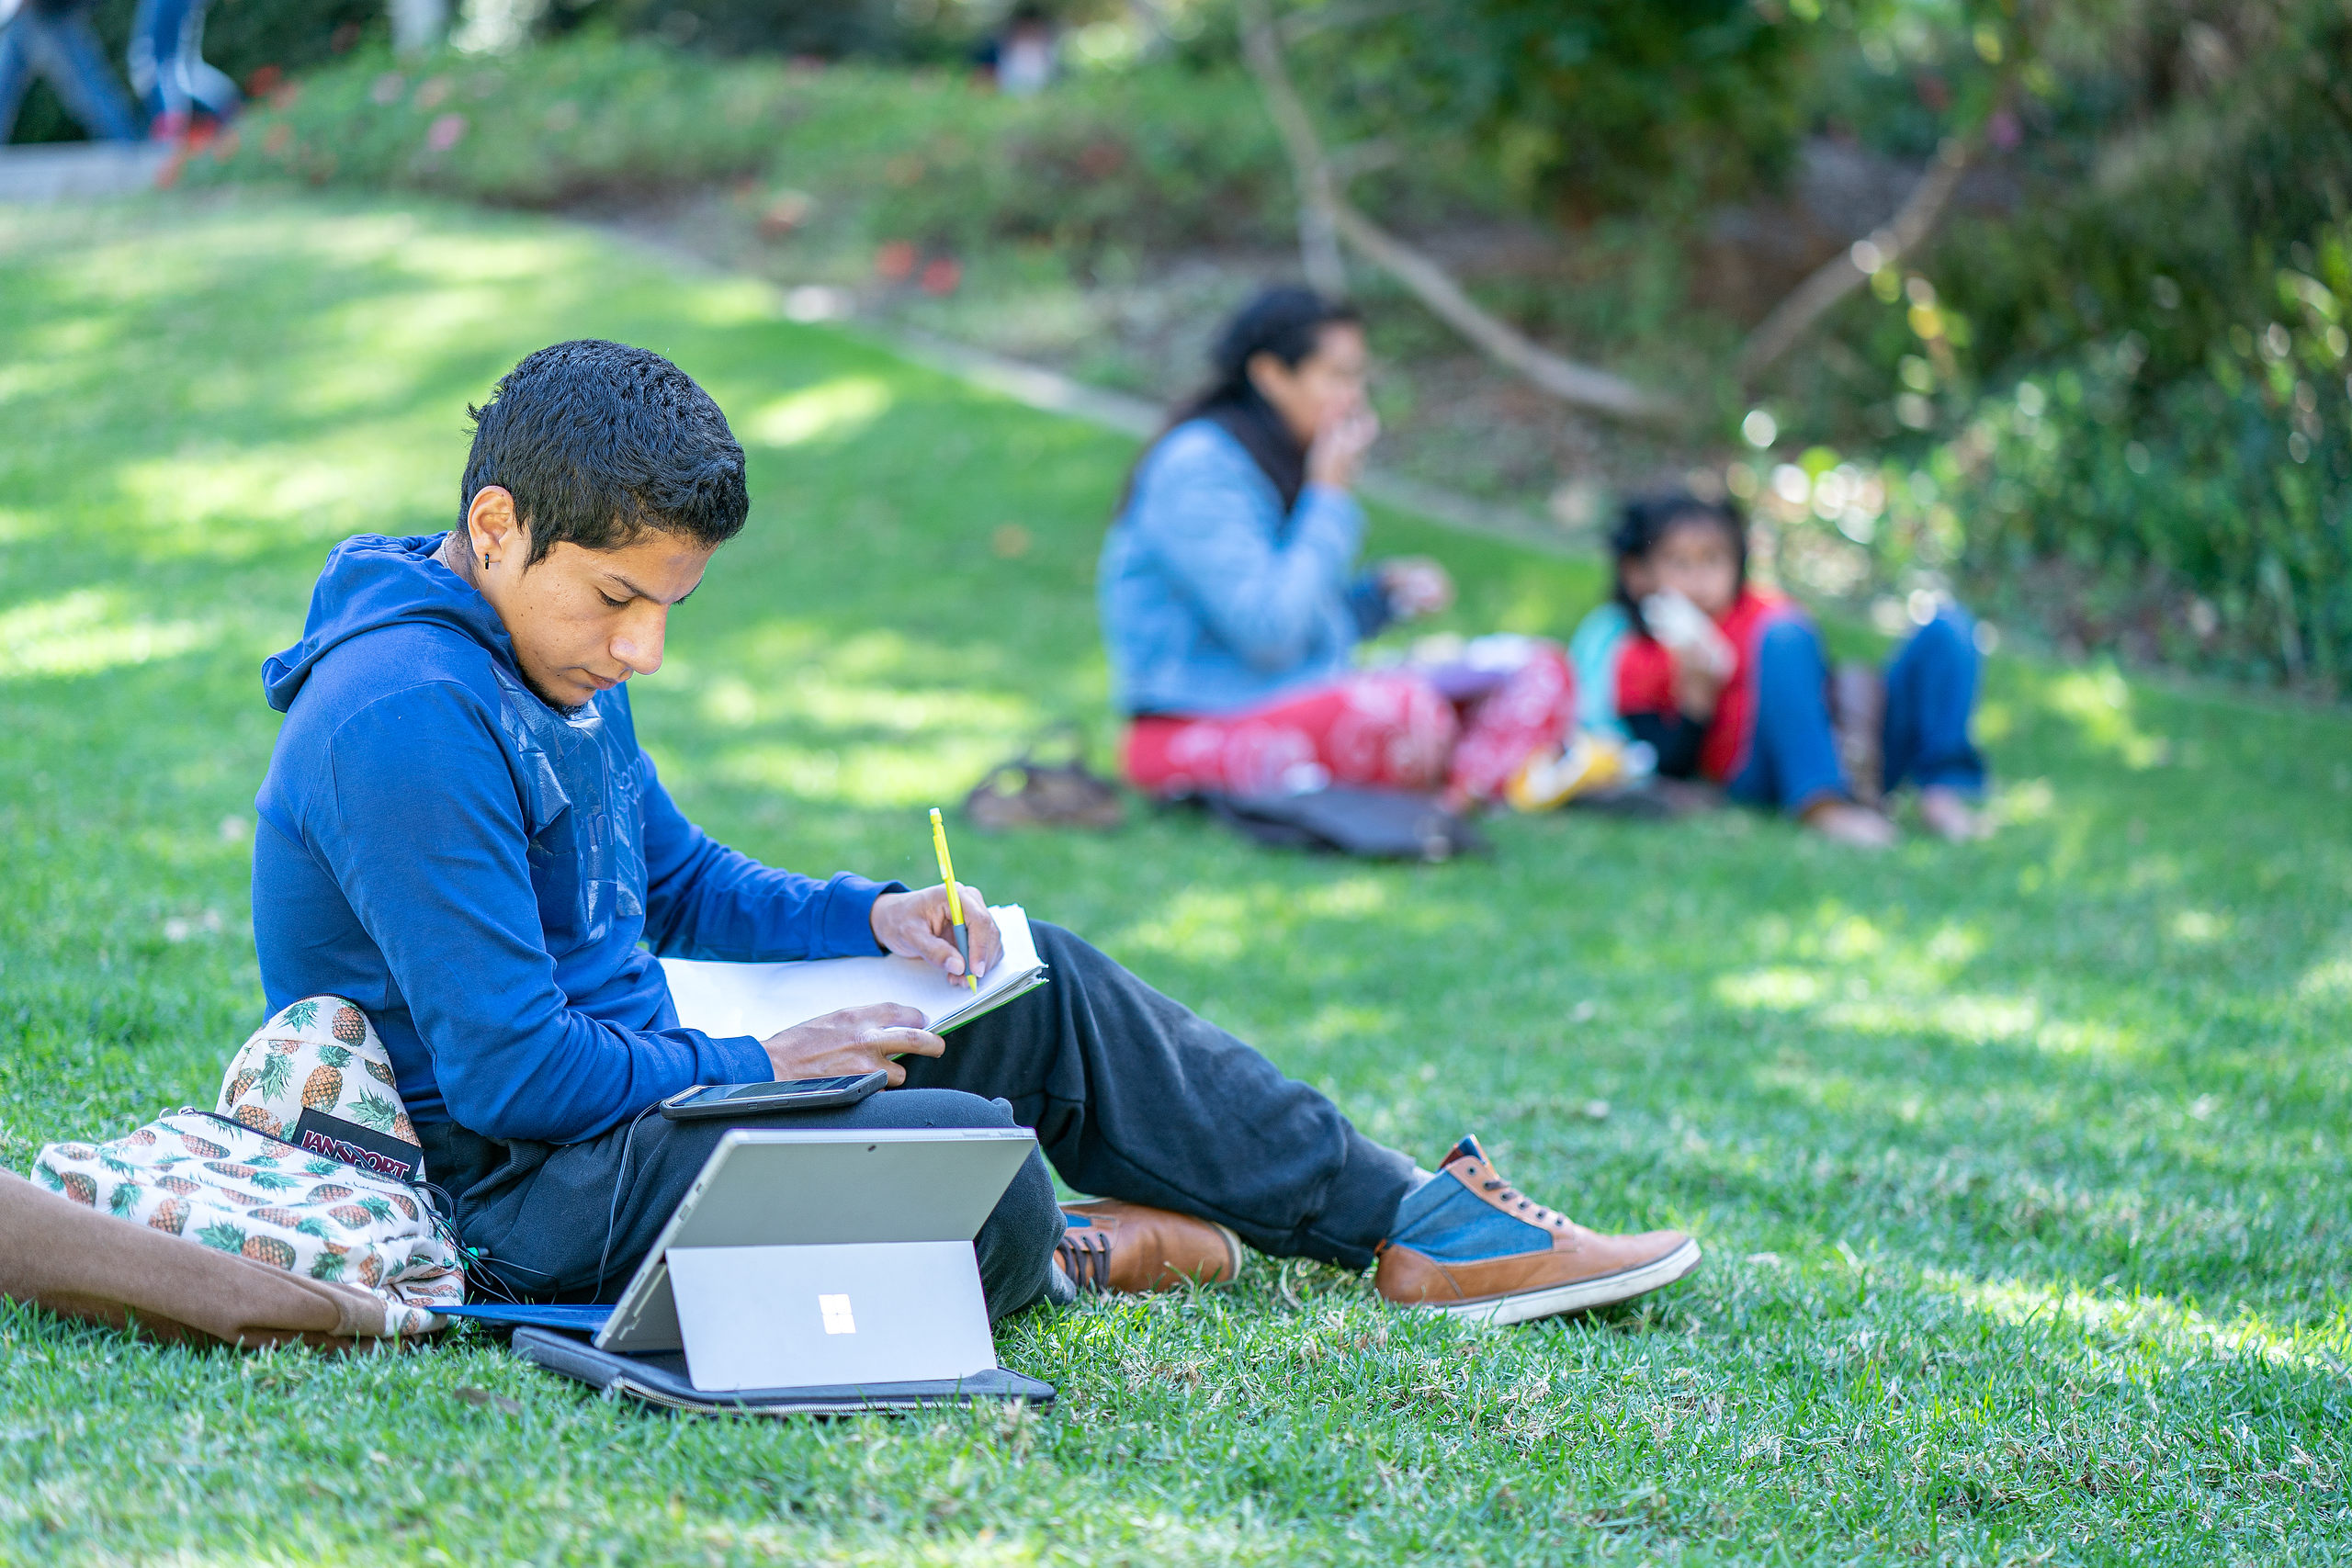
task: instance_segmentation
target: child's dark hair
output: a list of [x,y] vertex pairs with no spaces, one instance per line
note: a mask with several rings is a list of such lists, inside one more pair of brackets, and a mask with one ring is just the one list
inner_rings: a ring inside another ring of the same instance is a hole
[[529,355],[501,378],[485,406],[468,409],[476,427],[461,486],[460,528],[477,491],[490,484],[510,491],[531,543],[526,566],[537,564],[560,540],[596,551],[622,547],[649,529],[684,535],[708,547],[723,543],[742,529],[749,509],[743,453],[718,406],[691,378],[661,355],[598,339],[553,344]]
[[1745,586],[1747,559],[1747,528],[1744,514],[1731,500],[1707,501],[1688,491],[1664,491],[1629,498],[1609,539],[1612,563],[1612,596],[1631,615],[1636,627],[1645,629],[1639,605],[1625,585],[1623,563],[1643,558],[1677,527],[1691,522],[1707,522],[1723,528],[1733,545],[1736,584]]

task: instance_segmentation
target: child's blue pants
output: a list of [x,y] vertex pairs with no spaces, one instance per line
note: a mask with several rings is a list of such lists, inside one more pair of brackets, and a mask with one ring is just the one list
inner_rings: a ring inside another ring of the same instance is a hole
[[[1905,783],[1981,793],[1984,781],[1984,762],[1970,736],[1980,666],[1973,619],[1957,606],[1947,606],[1909,638],[1888,669],[1883,738],[1883,785],[1889,792]],[[1757,649],[1757,716],[1748,761],[1728,785],[1732,796],[1746,803],[1799,812],[1827,797],[1849,796],[1851,790],[1838,756],[1829,712],[1827,662],[1818,634],[1810,624],[1792,616],[1767,627]]]

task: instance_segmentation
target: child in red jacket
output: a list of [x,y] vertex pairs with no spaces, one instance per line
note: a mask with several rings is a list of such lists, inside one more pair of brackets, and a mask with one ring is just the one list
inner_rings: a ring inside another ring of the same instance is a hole
[[[1837,745],[1829,709],[1829,671],[1818,633],[1794,604],[1747,582],[1745,522],[1736,507],[1677,491],[1629,502],[1611,541],[1616,570],[1614,600],[1589,616],[1572,649],[1582,697],[1581,725],[1650,744],[1662,774],[1710,778],[1743,802],[1783,810],[1832,839],[1871,847],[1892,843],[1896,831],[1886,817],[1858,801]],[[1908,640],[1887,671],[1881,746],[1883,785],[1917,784],[1923,822],[1946,839],[1975,838],[1982,827],[1973,803],[1982,794],[1985,770],[1970,736],[1979,667],[1973,624],[1958,606],[1946,605]]]

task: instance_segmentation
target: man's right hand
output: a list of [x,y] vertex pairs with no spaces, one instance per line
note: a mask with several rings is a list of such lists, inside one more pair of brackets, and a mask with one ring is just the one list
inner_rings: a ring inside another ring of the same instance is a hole
[[892,1058],[904,1054],[937,1057],[946,1049],[943,1038],[923,1029],[924,1015],[917,1009],[897,1004],[876,1004],[833,1012],[779,1032],[762,1043],[778,1081],[852,1075],[862,1076],[878,1068],[888,1072],[889,1088],[900,1087],[905,1082],[905,1069]]

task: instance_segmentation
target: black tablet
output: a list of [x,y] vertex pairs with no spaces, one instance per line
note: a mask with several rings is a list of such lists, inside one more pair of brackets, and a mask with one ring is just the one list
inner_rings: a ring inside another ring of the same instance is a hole
[[867,1074],[739,1085],[695,1086],[662,1102],[661,1109],[665,1118],[674,1121],[837,1108],[857,1104],[886,1085],[888,1074],[879,1068]]

